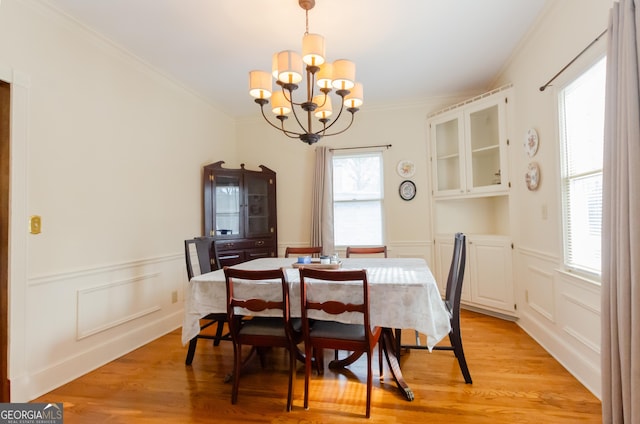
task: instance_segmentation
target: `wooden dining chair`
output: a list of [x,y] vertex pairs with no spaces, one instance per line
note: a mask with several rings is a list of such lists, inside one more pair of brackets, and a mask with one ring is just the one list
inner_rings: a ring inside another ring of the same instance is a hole
[[[300,328],[300,320],[295,320],[296,324],[290,318],[289,288],[284,269],[262,270],[246,270],[224,267],[225,278],[227,291],[227,309],[229,326],[233,343],[234,353],[233,384],[231,402],[236,405],[238,395],[240,376],[243,365],[257,352],[260,356],[262,367],[265,359],[261,353],[261,348],[268,347],[285,347],[289,353],[289,376],[287,400],[287,411],[291,411],[293,395],[293,383],[298,352],[296,345],[302,341],[302,336]],[[279,282],[281,296],[276,300],[238,295],[235,284],[239,280],[246,280],[259,281],[274,280]],[[256,314],[268,310],[280,310],[280,315],[276,317],[259,316],[248,320],[246,314],[241,315],[235,308],[241,308]],[[244,361],[242,359],[242,348],[245,344],[253,347]]]
[[315,257],[319,257],[322,253],[322,247],[318,246],[312,247],[286,247],[285,253],[285,257],[296,256],[309,255]]
[[[446,346],[437,345],[433,347],[433,350],[446,350],[453,351],[457,359],[466,384],[472,384],[472,379],[467,364],[464,353],[461,335],[460,322],[460,308],[461,294],[465,268],[466,256],[466,236],[462,233],[456,233],[454,241],[453,255],[447,281],[444,302],[446,308],[449,312],[450,316],[451,330],[449,334],[450,345]],[[396,349],[399,354],[399,349],[428,349],[428,347],[420,344],[419,333],[415,331],[416,340],[415,344],[402,344],[401,339],[401,330],[397,328],[395,332],[396,340]]]
[[346,257],[348,258],[355,254],[357,255],[361,255],[382,254],[386,259],[387,255],[387,246],[357,247],[348,246],[346,250]]
[[[218,260],[218,256],[213,237],[197,237],[192,239],[188,239],[184,241],[185,251],[185,257],[188,280],[190,281],[194,276],[210,272],[220,268]],[[185,362],[186,365],[191,365],[196,349],[198,339],[206,339],[213,340],[213,345],[218,346],[221,340],[231,340],[229,333],[223,335],[224,325],[227,321],[227,313],[213,313],[207,315],[201,319],[200,333],[190,340],[187,354]],[[215,334],[208,334],[202,330],[217,324],[217,328]]]
[[[363,354],[367,354],[367,379],[366,418],[370,417],[371,396],[372,388],[372,352],[378,341],[381,334],[381,327],[372,328],[370,324],[369,299],[369,288],[366,270],[347,270],[341,271],[316,269],[303,267],[299,269],[300,275],[302,329],[305,345],[305,364],[304,407],[308,410],[309,385],[313,352],[320,352],[324,349],[336,349],[353,351],[352,359],[345,362],[346,366]],[[322,284],[333,281],[349,281],[358,282],[362,289],[362,303],[345,303],[340,299],[330,297],[321,299],[313,297],[307,287],[317,282]],[[313,328],[309,324],[309,313],[313,310],[321,311],[335,316],[346,313],[359,313],[362,317],[362,324],[347,324],[335,321],[329,321],[317,319],[313,319]],[[379,355],[383,354],[379,348]]]

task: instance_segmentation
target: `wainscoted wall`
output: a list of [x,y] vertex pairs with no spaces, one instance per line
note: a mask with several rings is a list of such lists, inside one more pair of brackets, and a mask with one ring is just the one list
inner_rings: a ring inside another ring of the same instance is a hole
[[519,248],[516,255],[517,272],[515,274],[523,298],[518,302],[519,316],[519,325],[546,349],[592,392],[599,397],[601,388],[600,345],[600,332],[601,328],[600,317],[600,287],[597,283],[560,270],[560,259],[551,255],[525,248]]
[[[13,399],[32,399],[84,374],[181,326],[183,313],[183,293],[187,278],[182,253],[155,258],[33,278],[28,281],[27,294],[26,324],[27,346],[32,346],[26,353],[27,373],[12,380]],[[177,296],[175,304],[173,297],[174,291]]]

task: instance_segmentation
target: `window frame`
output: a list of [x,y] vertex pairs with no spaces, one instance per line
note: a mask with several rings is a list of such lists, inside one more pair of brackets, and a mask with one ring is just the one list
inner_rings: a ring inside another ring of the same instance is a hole
[[[558,174],[557,178],[558,184],[558,209],[560,228],[560,250],[562,254],[562,266],[564,271],[601,283],[601,273],[589,268],[583,267],[569,262],[569,256],[567,239],[568,227],[568,211],[565,206],[568,202],[566,195],[567,163],[563,133],[564,129],[564,124],[561,118],[563,111],[563,91],[606,57],[606,45],[605,43],[596,46],[580,60],[576,62],[573,69],[569,70],[556,81],[557,84],[554,89],[556,112],[555,116],[556,124],[556,133],[558,138],[557,147]],[[603,166],[601,165],[600,171],[584,172],[573,176],[574,179],[592,175],[602,174]]]
[[[380,162],[380,180],[379,184],[380,190],[380,197],[375,199],[336,200],[335,192],[332,190],[333,195],[332,202],[334,217],[333,227],[334,233],[334,241],[337,233],[335,219],[335,207],[336,203],[368,202],[374,200],[379,202],[380,212],[380,235],[381,239],[379,244],[384,245],[386,241],[385,209],[384,204],[385,195],[384,184],[384,150],[363,150],[351,149],[343,152],[338,151],[334,151],[331,164],[332,168],[332,178],[335,179],[334,159],[338,158],[353,157],[360,157],[375,156],[379,158]],[[336,240],[335,246],[342,248],[349,246],[368,246],[374,244],[360,244],[354,243],[338,244]],[[332,182],[333,188],[335,188],[335,184]]]

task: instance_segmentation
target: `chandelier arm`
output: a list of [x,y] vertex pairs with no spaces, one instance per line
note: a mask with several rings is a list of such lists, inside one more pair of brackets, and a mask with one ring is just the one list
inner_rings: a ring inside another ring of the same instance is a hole
[[[316,134],[318,134],[322,133],[323,136],[327,130],[337,123],[340,118],[344,108],[344,99],[345,98],[341,97],[341,106],[339,111],[336,117],[328,126],[326,124],[322,130],[317,132]],[[353,113],[352,115],[352,122],[353,120]],[[334,135],[336,134],[332,134],[330,135]]]
[[287,136],[291,138],[300,138],[298,137],[304,133],[298,133],[288,130],[284,128],[284,121],[281,121],[281,127],[278,126],[271,122],[267,117],[264,112],[264,108],[261,104],[261,111],[262,115],[266,122],[274,128],[280,131],[281,131]]
[[[285,99],[286,100],[292,105],[292,110],[294,105],[296,106],[300,106],[304,103],[303,102],[297,103],[293,101],[293,90],[289,90],[282,87],[282,92]],[[289,98],[287,98],[287,91],[289,94]]]
[[355,116],[355,112],[351,112],[351,119],[349,125],[345,128],[338,132],[336,132],[331,134],[327,134],[323,132],[322,136],[324,137],[328,137],[341,134],[343,133],[350,128],[354,121]]

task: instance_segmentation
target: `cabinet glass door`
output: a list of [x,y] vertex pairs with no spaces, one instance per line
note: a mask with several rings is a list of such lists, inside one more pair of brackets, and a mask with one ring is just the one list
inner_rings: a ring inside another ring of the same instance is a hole
[[245,236],[249,237],[253,236],[266,235],[270,234],[269,199],[269,179],[246,175],[245,178],[246,200],[246,232]]
[[470,186],[474,188],[483,187],[501,184],[502,171],[500,161],[500,137],[499,108],[497,104],[493,106],[473,112],[469,114],[469,129],[471,160],[471,177]]
[[460,137],[462,136],[460,127],[461,123],[460,117],[450,118],[442,122],[435,122],[432,126],[431,130],[435,148],[436,190],[439,192],[461,189],[461,160]]
[[215,182],[215,229],[216,235],[225,236],[240,235],[240,209],[241,205],[240,198],[240,180],[238,176],[217,175]]

